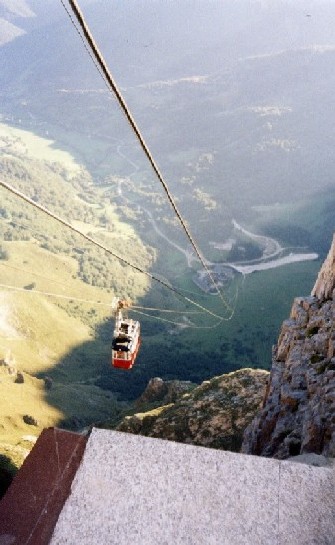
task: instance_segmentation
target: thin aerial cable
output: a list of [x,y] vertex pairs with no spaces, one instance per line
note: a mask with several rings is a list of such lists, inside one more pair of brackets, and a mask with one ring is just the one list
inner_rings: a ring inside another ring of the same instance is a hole
[[10,285],[0,283],[0,288],[4,288],[9,289],[14,291],[23,292],[29,294],[35,294],[58,298],[66,300],[84,303],[92,305],[96,305],[108,307],[112,307],[112,303],[104,303],[92,300],[83,299],[65,295],[52,293],[34,289],[28,289]]
[[165,318],[160,317],[158,316],[154,316],[145,312],[137,310],[133,310],[133,307],[131,310],[136,313],[142,316],[145,316],[151,319],[153,318],[159,321],[172,324],[177,326],[185,328],[188,327],[197,327],[195,326],[186,325],[186,324],[182,322],[178,322]]
[[178,326],[182,328],[197,329],[213,329],[217,327],[222,323],[222,319],[210,326],[201,326],[193,324],[194,323],[190,324],[183,322],[177,322],[164,318],[158,316],[154,316],[150,314],[137,310],[133,310],[134,307],[131,307],[131,310],[136,313],[141,315],[161,321],[173,324]]
[[[69,284],[52,279],[44,276],[32,271],[9,265],[1,260],[0,263],[0,267],[4,267],[37,277],[47,281],[47,282],[59,284],[63,287],[70,287]],[[150,307],[136,306],[131,305],[131,309],[135,309],[151,311],[166,313],[177,314],[203,314],[203,311],[190,311],[167,309],[163,309]],[[46,295],[83,302],[87,303],[100,305],[101,304],[110,307],[114,305],[106,303],[102,303],[99,301],[95,301],[83,299],[79,299],[75,297],[71,296],[67,296],[59,294],[44,292],[34,289],[34,293],[40,293]],[[14,290],[14,286],[0,284],[0,287],[7,287]],[[21,291],[31,291],[24,288],[17,288]]]
[[70,19],[72,24],[76,30],[87,52],[99,73],[103,80],[108,91],[110,92],[110,88],[104,74],[95,58],[90,49],[85,39],[76,23],[76,21],[73,17],[70,11],[63,0],[60,0],[67,14]]
[[[29,295],[41,295],[49,297],[57,298],[74,302],[78,302],[88,304],[92,306],[97,305],[106,307],[113,308],[112,303],[104,303],[93,300],[89,300],[75,297],[52,293],[34,289],[30,290],[16,286],[9,285],[0,283],[0,288],[9,289],[13,291],[19,292],[23,292]],[[130,310],[135,313],[160,321],[166,322],[183,328],[204,329],[211,329],[218,326],[221,322],[221,320],[216,324],[212,326],[199,326],[183,322],[178,322],[143,312],[144,311],[136,310],[139,308],[146,308],[144,307],[131,307]],[[189,313],[180,311],[180,313],[185,314],[189,314]],[[173,312],[179,313],[179,311],[170,311]]]
[[131,309],[136,309],[150,311],[160,312],[165,313],[169,313],[174,314],[172,313],[179,314],[203,314],[203,311],[187,311],[181,310],[165,309],[148,307],[144,307],[135,305],[131,305]]
[[[110,71],[104,58],[93,37],[76,0],[68,0],[70,6],[91,52],[95,59],[99,66],[99,73],[103,72],[104,78],[117,100],[139,142],[141,147],[145,154],[163,188],[170,203],[187,237],[188,238],[217,293],[228,311],[234,311],[224,298],[193,237],[185,221],[182,216],[172,195],[164,178],[145,141],[140,130],[127,105]],[[73,25],[73,17],[70,17],[71,21]],[[62,4],[65,8],[63,0],[61,0]],[[77,26],[74,25],[77,31]]]
[[215,313],[191,299],[181,293],[167,282],[155,276],[120,256],[110,249],[81,231],[62,218],[51,211],[42,205],[34,201],[26,195],[9,184],[0,179],[0,185],[21,199],[44,213],[79,235],[83,238],[111,255],[126,265],[143,274],[149,278],[159,283],[186,301],[212,316],[222,321],[230,320],[234,312],[233,310],[228,318],[219,315]]
[[20,267],[16,267],[12,265],[10,265],[1,260],[0,262],[0,266],[14,270],[34,276],[45,280],[51,283],[55,283],[60,285],[63,287],[65,287],[69,285],[61,281],[49,278],[48,278],[42,275],[32,271],[29,271]]

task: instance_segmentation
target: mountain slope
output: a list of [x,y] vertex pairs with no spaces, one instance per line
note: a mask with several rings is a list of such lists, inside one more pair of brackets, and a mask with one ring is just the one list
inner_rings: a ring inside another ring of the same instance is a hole
[[[93,247],[43,214],[17,198],[2,187],[0,211],[0,401],[0,452],[7,456],[15,445],[23,445],[24,454],[44,427],[55,425],[77,429],[118,411],[125,405],[117,401],[115,391],[124,379],[115,377],[113,393],[96,385],[102,373],[110,374],[111,302],[114,293],[136,297],[142,295],[148,287],[148,281],[123,268],[118,262]],[[0,123],[0,169],[2,180],[25,193],[35,201],[51,210],[115,250],[125,253],[139,265],[148,266],[152,256],[133,229],[121,221],[110,199],[105,197],[104,191],[90,191],[91,179],[86,169],[69,153],[58,148],[52,140],[39,137],[29,132]],[[103,338],[99,332],[102,327],[106,330]],[[33,438],[27,442],[25,436]]]
[[[248,369],[241,370],[211,379],[196,387],[189,385],[189,391],[185,393],[181,392],[173,397],[165,394],[162,401],[166,404],[148,411],[138,412],[134,415],[125,417],[116,430],[188,443],[238,452],[241,445],[244,430],[255,414],[258,409],[263,397],[268,375],[268,371]],[[142,404],[144,399],[150,399],[150,390],[157,390],[157,383],[160,379],[152,379],[142,397]],[[182,389],[188,388],[185,384]],[[162,389],[163,384],[158,384]]]
[[0,47],[6,43],[14,41],[16,38],[26,33],[25,29],[17,25],[21,25],[22,19],[33,18],[35,15],[33,11],[29,6],[27,0],[0,0]]

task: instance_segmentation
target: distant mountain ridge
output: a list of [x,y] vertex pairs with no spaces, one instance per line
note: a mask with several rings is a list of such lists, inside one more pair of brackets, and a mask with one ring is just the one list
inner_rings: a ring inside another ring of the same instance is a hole
[[35,12],[31,9],[30,4],[31,4],[29,0],[0,0],[0,15],[10,17],[31,17],[35,16]]
[[13,41],[18,37],[25,34],[24,23],[21,28],[22,19],[35,17],[34,11],[29,6],[28,1],[24,0],[0,0],[0,47],[5,44]]
[[[329,174],[335,170],[332,151],[333,109],[335,42],[327,19],[333,4],[318,5],[318,25],[304,16],[304,3],[297,2],[295,6],[282,2],[261,5],[247,1],[204,4],[188,2],[150,3],[128,1],[124,3],[82,3],[87,19],[113,73],[154,152],[165,165],[164,169],[177,189],[179,179],[188,174],[185,158],[175,159],[181,149],[186,154],[196,148],[217,153],[206,184],[214,200],[222,199],[222,183],[230,202],[238,208],[243,194],[243,205],[286,201],[288,193],[296,200],[318,187],[327,187],[335,182]],[[22,28],[28,32],[3,47],[0,63],[0,94],[5,114],[32,124],[33,130],[40,131],[45,122],[103,138],[119,137],[129,142],[129,133],[111,106],[106,92],[97,96],[77,94],[75,104],[61,90],[106,89],[61,5],[50,2],[28,2],[38,16],[23,21]],[[172,86],[152,87],[152,82],[179,81],[185,83]],[[203,84],[194,83],[194,78],[202,78]],[[238,200],[233,189],[238,187]],[[45,14],[52,7],[50,18]]]

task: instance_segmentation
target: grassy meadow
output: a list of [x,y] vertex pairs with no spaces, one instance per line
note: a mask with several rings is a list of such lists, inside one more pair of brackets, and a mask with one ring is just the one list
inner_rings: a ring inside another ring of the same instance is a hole
[[[114,393],[97,385],[102,369],[108,373],[110,366],[110,349],[112,332],[111,303],[114,295],[131,296],[143,295],[148,288],[148,279],[124,267],[114,258],[82,241],[79,237],[11,195],[1,187],[0,220],[1,241],[0,262],[0,374],[0,454],[6,456],[12,448],[12,457],[18,465],[44,427],[54,425],[77,429],[118,413],[125,405]],[[58,148],[53,140],[46,140],[27,131],[0,124],[0,163],[4,180],[68,220],[83,232],[95,237],[113,250],[145,268],[153,258],[131,226],[121,220],[110,200],[101,192],[92,193],[92,181],[87,171],[71,154]],[[101,339],[97,332],[104,323],[104,335]]]
[[67,151],[59,149],[54,140],[46,138],[42,138],[28,130],[13,127],[0,122],[0,144],[2,151],[5,155],[11,155],[22,156],[27,158],[40,160],[42,157],[45,162],[57,163],[61,164],[69,177],[73,176],[79,173],[81,169],[80,165],[76,162],[72,154]]
[[[0,400],[1,429],[0,438],[0,454],[8,449],[8,445],[20,445],[25,435],[37,436],[44,427],[58,425],[76,429],[105,417],[118,410],[118,403],[114,394],[95,386],[101,368],[110,364],[110,346],[101,346],[94,358],[78,358],[72,362],[70,355],[79,346],[83,346],[95,337],[95,325],[111,317],[111,295],[104,290],[85,284],[75,275],[77,266],[74,259],[55,255],[30,242],[9,242],[4,245],[10,257],[5,261],[0,261],[0,284],[24,290],[20,291],[1,288],[0,301],[2,312],[0,323],[0,360],[8,359],[14,374],[9,374],[8,367],[1,365]],[[43,295],[37,292],[51,293],[74,297],[70,300]],[[31,425],[24,422],[24,415],[32,416],[38,424]],[[18,374],[23,375],[23,382],[16,383]],[[90,302],[83,303],[75,299],[83,299]]]

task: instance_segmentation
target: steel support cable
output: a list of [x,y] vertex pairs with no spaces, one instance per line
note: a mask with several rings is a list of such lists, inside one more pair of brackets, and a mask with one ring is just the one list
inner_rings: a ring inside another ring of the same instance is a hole
[[[93,37],[76,0],[68,0],[73,13],[76,18],[91,51],[94,57],[100,68],[99,73],[103,72],[104,78],[113,92],[122,110],[126,117],[155,173],[159,180],[176,215],[190,242],[221,300],[228,311],[234,313],[234,309],[229,305],[222,295],[219,288],[200,251],[186,223],[181,214],[162,174],[147,145],[135,120],[132,115],[105,61],[103,56],[98,47]],[[60,1],[65,8],[63,0]],[[71,22],[74,19],[70,17]],[[77,31],[76,25],[74,25]]]
[[44,213],[79,235],[86,240],[103,250],[117,259],[121,262],[162,285],[186,301],[222,322],[230,319],[232,315],[227,318],[221,316],[211,311],[205,307],[184,295],[175,288],[165,281],[142,269],[114,252],[107,247],[78,229],[65,220],[42,205],[34,201],[26,195],[6,182],[0,179],[0,185],[21,199]]
[[76,30],[87,52],[104,82],[108,90],[109,91],[110,91],[110,87],[106,79],[104,74],[101,69],[86,41],[77,25],[75,20],[72,15],[69,9],[68,9],[64,0],[60,0],[72,24]]
[[144,307],[135,305],[131,305],[131,310],[135,309],[138,310],[144,310],[148,311],[165,313],[176,314],[203,314],[203,311],[187,311],[179,310],[167,309],[163,309],[155,307]]
[[83,299],[65,295],[52,293],[34,289],[28,289],[10,285],[0,283],[0,288],[4,288],[29,294],[36,294],[63,299],[68,300],[84,303],[92,305],[97,305],[109,307],[113,305],[96,301]]

